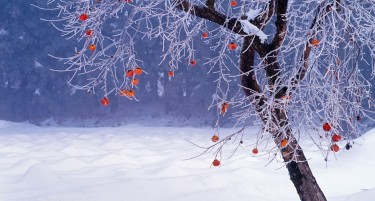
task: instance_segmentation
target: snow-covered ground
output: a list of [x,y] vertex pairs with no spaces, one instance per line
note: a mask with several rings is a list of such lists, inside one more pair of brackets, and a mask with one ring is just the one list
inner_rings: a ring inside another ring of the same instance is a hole
[[[255,157],[250,154],[251,147],[242,148],[232,157],[228,159],[224,158],[221,167],[211,167],[212,152],[191,160],[182,160],[200,154],[202,150],[186,141],[188,139],[201,145],[210,145],[210,138],[214,131],[209,128],[171,128],[132,126],[109,128],[74,128],[56,127],[42,128],[27,124],[22,124],[0,121],[0,201],[22,200],[27,201],[210,201],[266,201],[283,200],[288,201],[299,200],[295,190],[282,163],[273,162],[269,166],[267,156]],[[320,153],[315,151],[315,147],[307,142],[303,142],[307,157],[311,158],[310,164],[321,187],[330,201],[365,201],[375,200],[375,129],[363,135],[363,139],[357,139],[353,149],[340,151],[335,158],[331,157],[327,167]],[[225,151],[229,156],[232,148],[230,144]],[[230,133],[231,129],[222,129],[221,134]],[[245,141],[255,140],[250,138]]]

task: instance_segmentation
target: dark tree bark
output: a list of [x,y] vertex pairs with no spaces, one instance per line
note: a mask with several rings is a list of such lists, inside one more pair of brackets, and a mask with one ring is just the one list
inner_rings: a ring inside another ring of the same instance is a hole
[[[290,176],[299,196],[302,201],[327,201],[324,194],[317,183],[309,166],[303,151],[295,138],[289,125],[289,121],[287,117],[287,111],[281,109],[275,108],[271,116],[263,112],[266,105],[267,99],[257,81],[257,76],[253,68],[256,55],[262,60],[265,68],[269,87],[279,86],[277,83],[281,76],[281,70],[278,61],[278,50],[282,44],[287,33],[287,21],[286,17],[288,5],[288,0],[270,0],[269,4],[265,10],[267,10],[264,15],[250,21],[254,25],[261,29],[269,22],[273,15],[277,17],[275,23],[276,29],[273,39],[269,44],[265,43],[261,43],[259,37],[244,33],[238,20],[234,18],[229,18],[215,10],[215,0],[206,0],[206,7],[192,5],[186,0],[179,0],[176,7],[181,10],[223,26],[235,33],[244,36],[240,59],[241,81],[245,95],[251,99],[257,112],[264,123],[272,123],[271,127],[269,131],[273,136],[275,143],[279,146],[282,139],[287,138],[289,143],[286,147],[280,149],[282,155]],[[291,80],[290,89],[284,87],[276,89],[276,93],[271,95],[276,99],[280,99],[284,95],[289,95],[295,88],[296,84],[304,78],[309,65],[308,61],[311,51],[311,47],[308,42],[306,45],[301,59],[302,63],[297,76]],[[317,22],[315,17],[312,27]]]
[[[277,132],[280,128],[287,127],[287,131],[286,136],[288,137],[289,145],[281,150],[282,155],[290,176],[290,178],[294,185],[301,200],[304,201],[327,201],[324,194],[317,183],[309,166],[303,151],[298,142],[292,135],[292,131],[288,126],[288,121],[285,111],[279,109],[275,109],[275,113],[271,118],[261,112],[266,99],[261,94],[261,90],[254,75],[254,71],[252,71],[255,54],[253,49],[248,47],[251,43],[251,37],[245,37],[244,39],[242,51],[240,59],[240,68],[242,72],[249,72],[241,75],[241,83],[244,87],[244,92],[246,95],[255,99],[254,106],[262,120],[266,122],[270,120],[274,122],[275,128],[271,132],[273,135],[275,143],[279,145],[284,136]],[[271,65],[278,65],[277,61]],[[274,60],[273,58],[269,60]]]

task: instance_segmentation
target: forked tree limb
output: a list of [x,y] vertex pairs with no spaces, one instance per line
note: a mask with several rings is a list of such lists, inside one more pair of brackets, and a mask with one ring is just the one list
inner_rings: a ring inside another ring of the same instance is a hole
[[[188,0],[182,0],[181,1],[177,1],[176,6],[177,9],[181,10],[190,14],[207,20],[222,26],[226,28],[234,33],[244,36],[249,36],[249,34],[243,31],[242,26],[238,18],[231,18],[215,10],[214,6],[215,4],[215,0],[206,0],[206,6],[200,6],[191,4]],[[269,6],[269,10],[266,15],[262,16],[262,18],[258,18],[255,20],[250,20],[250,22],[259,28],[263,24],[269,21],[272,16],[274,6]],[[252,41],[253,47],[258,51],[266,52],[265,51],[269,45],[265,43],[261,43],[261,42],[258,36],[254,36]],[[272,2],[276,0],[271,0]]]

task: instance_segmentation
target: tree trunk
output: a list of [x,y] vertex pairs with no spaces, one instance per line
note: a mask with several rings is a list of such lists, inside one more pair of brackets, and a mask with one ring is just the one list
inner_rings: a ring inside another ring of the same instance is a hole
[[[303,150],[300,146],[292,133],[292,131],[288,125],[286,131],[286,135],[287,133],[289,143],[286,147],[281,149],[281,154],[283,155],[283,159],[289,172],[290,178],[294,185],[301,200],[302,201],[326,201],[326,197],[320,188],[311,170],[304,154]],[[285,112],[278,110],[277,118],[285,120],[286,121],[278,121],[281,122],[286,122],[278,125],[283,128],[285,124],[288,124],[288,120],[285,118],[286,116]],[[276,137],[274,141],[278,143],[278,145],[281,140]]]
[[[255,51],[251,44],[252,37],[246,37],[245,36],[240,59],[241,81],[246,96],[253,100],[254,106],[263,122],[273,121],[272,122],[273,127],[271,132],[274,138],[275,143],[279,146],[282,139],[287,138],[288,140],[288,145],[280,150],[289,173],[290,178],[294,185],[301,200],[304,201],[326,201],[326,198],[315,179],[302,150],[294,136],[290,127],[286,113],[286,111],[279,109],[274,109],[274,115],[270,117],[263,113],[264,106],[267,99],[263,93],[257,81],[255,72],[253,68],[254,65]],[[277,76],[278,70],[277,55],[272,57],[272,65],[277,65],[276,67],[270,67],[270,69],[275,71]],[[273,94],[278,98],[283,94]],[[276,77],[275,74],[270,76]],[[270,82],[274,82],[271,79]]]
[[305,161],[298,162],[294,161],[289,162],[286,166],[288,170],[290,177],[290,178],[294,185],[301,200],[302,201],[326,201],[326,200],[325,196],[317,183],[309,166],[307,161],[306,160],[303,152],[302,149],[298,152],[298,158],[303,159],[305,159]]

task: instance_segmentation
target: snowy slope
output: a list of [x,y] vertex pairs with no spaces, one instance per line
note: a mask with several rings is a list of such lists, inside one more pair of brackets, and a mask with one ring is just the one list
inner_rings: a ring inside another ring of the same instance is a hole
[[[254,157],[245,149],[241,149],[232,158],[223,160],[221,167],[210,167],[213,157],[211,153],[192,160],[182,160],[199,154],[202,150],[187,142],[185,138],[204,146],[211,144],[209,140],[214,130],[207,128],[167,128],[131,126],[112,128],[42,128],[27,124],[18,124],[0,121],[0,201],[24,200],[29,201],[174,201],[246,201],[299,200],[285,168],[279,163],[272,163],[266,167],[268,160],[266,156]],[[332,156],[327,166],[319,152],[314,152],[315,147],[304,141],[303,146],[308,149],[307,156],[311,158],[310,163],[318,181],[329,200],[338,201],[375,200],[375,174],[373,170],[375,166],[375,129],[358,139],[352,150],[339,152],[336,160]],[[225,152],[229,155],[232,148],[230,144]],[[220,132],[223,134],[232,132],[228,129]]]

